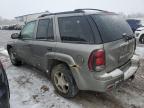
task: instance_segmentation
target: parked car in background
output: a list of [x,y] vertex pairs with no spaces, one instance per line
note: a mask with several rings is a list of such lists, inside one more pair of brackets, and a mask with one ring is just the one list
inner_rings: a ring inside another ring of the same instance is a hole
[[24,25],[15,24],[14,25],[10,25],[8,29],[9,30],[21,30],[23,26]]
[[9,100],[10,96],[9,86],[7,76],[5,71],[1,62],[0,63],[0,108],[10,108]]
[[4,25],[3,27],[2,25],[2,30],[8,30],[9,28],[9,26],[8,25]]
[[144,27],[144,21],[139,19],[127,19],[127,21],[134,33],[139,27]]
[[134,19],[127,19],[127,21],[130,26],[135,34],[135,35],[137,42],[142,43],[140,44],[144,44],[144,20]]
[[0,28],[3,30],[21,30],[22,29],[24,25],[14,24],[12,25],[5,25]]
[[15,26],[17,25],[9,25],[8,28],[8,30],[15,30]]
[[137,42],[142,43],[140,44],[144,44],[144,27],[142,27],[138,28],[135,32],[135,36],[137,40]]
[[130,27],[124,19],[119,15],[114,13],[96,9],[77,9],[77,10],[66,12],[57,13],[44,15],[36,20],[27,23],[19,34],[16,33],[11,35],[11,38],[17,40],[12,41],[7,44],[7,48],[12,64],[18,66],[24,62],[33,66],[47,73],[50,77],[55,88],[58,93],[64,97],[68,98],[73,97],[77,94],[79,90],[89,90],[94,91],[105,92],[113,89],[122,82],[134,77],[135,74],[139,66],[139,58],[134,54],[136,46],[133,32]]

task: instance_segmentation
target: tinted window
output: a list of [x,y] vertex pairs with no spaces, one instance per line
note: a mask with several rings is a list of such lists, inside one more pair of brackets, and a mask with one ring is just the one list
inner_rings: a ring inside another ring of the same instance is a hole
[[21,38],[26,39],[32,39],[33,35],[34,35],[34,31],[36,23],[36,21],[32,21],[34,22],[30,22],[26,24],[21,33]]
[[130,27],[127,23],[121,16],[117,15],[93,15],[93,17],[98,27],[101,34],[101,35],[103,42],[109,42],[118,40],[123,38],[123,34],[126,33],[128,35],[132,35],[133,33]]
[[83,43],[93,43],[94,39],[93,38],[93,34],[88,22],[86,18],[84,17],[78,16],[74,16],[72,17],[62,17],[58,19],[59,23],[59,27],[61,39],[63,42],[67,42],[68,40],[68,42]]
[[39,20],[37,31],[37,35],[36,38],[39,39],[54,39],[53,30],[53,23],[51,19],[41,19],[43,20]]

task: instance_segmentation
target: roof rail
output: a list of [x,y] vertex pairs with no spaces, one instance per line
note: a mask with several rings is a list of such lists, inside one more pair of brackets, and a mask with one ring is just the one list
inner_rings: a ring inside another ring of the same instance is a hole
[[76,13],[80,13],[82,11],[67,11],[65,12],[53,13],[40,15],[38,18],[39,18],[51,15],[53,15],[63,14]]
[[45,17],[45,16],[54,15],[63,14],[76,13],[82,13],[80,12],[84,13],[85,10],[94,10],[100,12],[109,12],[107,11],[98,9],[94,9],[86,8],[84,9],[76,9],[73,11],[69,11],[56,13],[52,13],[40,15],[38,18]]
[[84,12],[86,10],[93,10],[101,12],[108,12],[108,11],[97,9],[86,8],[84,9],[75,9],[74,11],[80,12]]
[[47,14],[43,14],[37,17],[39,18],[44,17],[49,15]]

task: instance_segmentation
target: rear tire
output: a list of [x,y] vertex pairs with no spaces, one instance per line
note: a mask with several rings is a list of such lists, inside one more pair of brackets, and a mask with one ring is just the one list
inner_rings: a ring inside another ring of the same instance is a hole
[[21,59],[20,61],[16,56],[16,54],[14,50],[12,49],[14,48],[11,48],[8,50],[11,62],[13,65],[18,66],[22,65]]
[[144,36],[143,34],[140,38],[140,40],[139,40],[141,44],[144,44]]
[[64,64],[59,64],[55,66],[54,66],[53,70],[52,68],[51,78],[53,85],[57,92],[62,96],[66,98],[70,98],[74,97],[78,94],[78,90],[79,91],[77,86],[74,80],[71,72],[69,68]]

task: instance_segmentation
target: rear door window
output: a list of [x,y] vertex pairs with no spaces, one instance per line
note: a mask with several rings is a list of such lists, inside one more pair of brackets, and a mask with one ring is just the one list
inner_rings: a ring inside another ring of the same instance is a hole
[[93,33],[88,22],[86,18],[81,16],[74,16],[70,17],[62,17],[58,18],[59,25],[59,29],[62,42],[66,42],[79,43],[94,43],[93,34]]
[[53,24],[52,19],[43,19],[39,20],[37,31],[36,39],[40,39],[41,41],[41,39],[52,40],[54,39],[53,28]]
[[128,35],[132,35],[133,33],[129,25],[128,24],[121,16],[113,14],[107,14],[103,15],[94,15],[92,16],[96,23],[100,32],[102,39],[104,43],[106,42],[110,42],[118,40],[123,38],[123,34],[126,33]]

